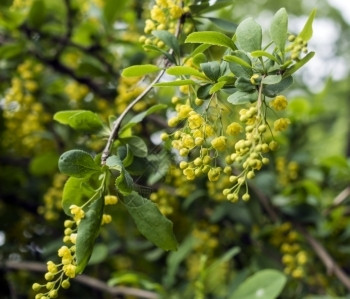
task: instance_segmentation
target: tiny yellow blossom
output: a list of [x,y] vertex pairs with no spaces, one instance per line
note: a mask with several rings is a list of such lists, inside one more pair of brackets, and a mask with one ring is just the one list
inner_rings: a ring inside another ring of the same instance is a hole
[[63,270],[66,276],[68,276],[70,278],[74,278],[76,275],[76,266],[71,264],[68,264],[63,266]]
[[275,97],[275,99],[270,102],[270,106],[276,110],[279,111],[286,109],[288,102],[285,96],[281,95],[279,95]]
[[105,205],[113,205],[117,203],[118,201],[118,197],[113,195],[107,195],[104,197],[105,201]]
[[202,117],[198,114],[196,113],[192,115],[191,115],[188,120],[188,123],[191,130],[197,129],[198,128],[202,125],[204,121]]
[[242,126],[238,123],[236,122],[234,122],[230,124],[226,129],[226,133],[229,135],[233,136],[238,134],[242,132],[243,130]]
[[287,118],[281,118],[277,120],[274,123],[274,130],[277,131],[283,131],[287,129],[289,124],[290,124],[290,120]]
[[222,151],[226,149],[226,144],[227,138],[224,136],[220,136],[215,138],[211,141],[211,145],[213,146],[213,148],[219,151]]

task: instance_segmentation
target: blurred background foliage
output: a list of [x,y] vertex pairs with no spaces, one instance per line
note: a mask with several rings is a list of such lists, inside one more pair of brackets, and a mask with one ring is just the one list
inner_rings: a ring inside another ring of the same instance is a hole
[[[345,296],[350,291],[320,260],[308,237],[312,234],[345,272],[350,274],[349,259],[350,223],[349,208],[350,156],[349,51],[350,21],[329,1],[249,1],[233,0],[231,5],[205,16],[238,22],[251,15],[266,29],[275,11],[285,6],[291,19],[290,30],[297,32],[312,8],[317,7],[317,18],[314,25],[314,36],[308,47],[316,51],[316,57],[299,76],[287,95],[290,102],[288,113],[293,122],[285,137],[280,137],[281,149],[271,156],[272,163],[255,178],[251,202],[231,204],[222,199],[221,191],[226,182],[208,183],[204,180],[187,182],[168,155],[162,151],[155,136],[165,129],[166,119],[159,115],[147,118],[138,129],[139,135],[147,140],[150,152],[149,163],[138,175],[137,182],[142,185],[160,175],[165,177],[151,189],[145,188],[149,196],[174,223],[175,232],[180,244],[179,251],[168,253],[156,248],[139,234],[122,205],[112,208],[113,222],[103,228],[85,275],[109,282],[110,286],[126,286],[142,289],[171,298],[193,298],[200,293],[207,298],[226,298],[247,277],[260,269],[273,268],[284,271],[288,276],[288,283],[280,298],[330,298]],[[138,40],[143,33],[145,19],[149,16],[151,1],[131,0],[13,0],[0,2],[0,261],[0,298],[28,298],[32,297],[31,284],[40,279],[41,274],[26,266],[25,261],[43,262],[54,257],[62,239],[64,217],[60,203],[65,177],[57,171],[57,160],[61,153],[71,148],[80,148],[92,152],[100,152],[105,142],[99,138],[78,133],[53,121],[52,116],[56,111],[72,109],[88,109],[96,112],[107,122],[109,115],[118,115],[144,88],[136,80],[119,77],[123,67],[152,61],[154,54],[144,51]],[[70,289],[61,293],[61,298],[112,298],[108,293],[74,281]],[[156,103],[170,104],[175,91],[171,88],[154,92],[133,109],[138,112]],[[218,30],[216,26],[203,17],[197,25],[199,29]],[[269,200],[272,204],[274,213],[268,213],[260,203]],[[16,262],[24,267],[11,268],[7,262]]]

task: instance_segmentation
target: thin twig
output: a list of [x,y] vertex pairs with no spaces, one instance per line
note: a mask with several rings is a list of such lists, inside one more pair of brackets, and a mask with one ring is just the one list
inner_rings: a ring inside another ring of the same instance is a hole
[[[157,294],[153,292],[139,289],[130,287],[126,287],[122,286],[118,287],[112,287],[108,285],[104,282],[86,275],[80,275],[73,279],[80,283],[100,291],[113,295],[122,295],[135,296],[139,298],[154,299],[160,298]],[[36,262],[22,261],[7,261],[1,266],[7,269],[20,270],[25,270],[35,272],[46,272],[47,270],[45,264]]]
[[347,187],[338,194],[334,199],[332,204],[329,208],[325,210],[324,214],[325,216],[329,215],[330,212],[336,207],[342,204],[350,195],[350,186],[348,187]]

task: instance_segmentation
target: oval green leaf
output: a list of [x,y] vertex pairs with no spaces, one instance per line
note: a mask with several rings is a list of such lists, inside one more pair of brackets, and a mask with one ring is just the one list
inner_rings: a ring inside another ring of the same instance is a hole
[[206,80],[207,79],[208,79],[204,74],[197,70],[191,67],[185,66],[175,66],[168,68],[166,72],[170,75],[178,76],[189,75],[201,78]]
[[240,105],[255,102],[258,98],[258,93],[256,92],[250,93],[241,91],[237,91],[228,97],[227,100],[230,103],[234,105]]
[[55,114],[53,118],[57,121],[62,124],[68,125],[74,129],[79,130],[93,132],[99,131],[103,128],[103,124],[99,117],[94,113],[90,111],[86,110],[68,110],[66,111],[60,111]]
[[302,30],[298,36],[298,37],[302,38],[303,41],[307,41],[311,39],[313,33],[313,29],[312,26],[314,18],[316,14],[316,9],[313,9],[310,14]]
[[58,164],[59,170],[63,173],[73,177],[79,178],[83,178],[88,176],[99,171],[100,171],[100,166],[96,165],[91,155],[85,151],[79,150],[71,150],[64,153],[60,156]]
[[131,195],[125,197],[124,203],[129,213],[135,222],[136,225],[141,234],[143,235],[150,241],[157,246],[165,250],[177,250],[177,242],[173,232],[173,223],[169,220],[162,214],[154,203],[149,200],[144,198],[134,191]]
[[285,8],[281,8],[281,9],[277,11],[273,18],[272,22],[270,26],[270,34],[273,41],[276,45],[279,50],[283,53],[284,52],[285,44],[287,39],[288,29],[288,16]]
[[146,64],[144,65],[135,65],[128,67],[123,70],[121,75],[125,77],[137,77],[146,75],[161,70],[158,66],[150,64]]
[[192,33],[186,38],[185,43],[197,43],[208,44],[212,45],[221,46],[235,50],[236,48],[235,44],[233,42],[229,37],[222,33],[213,31],[204,31],[200,32],[194,32]]
[[262,39],[262,27],[251,18],[247,18],[238,25],[236,32],[237,41],[242,49],[245,51],[250,52],[261,49]]
[[228,299],[275,299],[280,294],[284,287],[287,280],[285,275],[279,271],[271,269],[263,270],[258,272],[244,281],[238,288]]

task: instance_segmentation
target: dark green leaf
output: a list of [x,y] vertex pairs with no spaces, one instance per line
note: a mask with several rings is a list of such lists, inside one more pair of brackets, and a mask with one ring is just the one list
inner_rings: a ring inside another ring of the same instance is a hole
[[251,64],[246,61],[243,59],[237,56],[231,55],[227,55],[223,57],[224,60],[229,62],[233,62],[242,66],[246,68],[252,68]]
[[55,114],[53,118],[57,121],[62,124],[68,125],[74,129],[79,130],[93,132],[99,131],[103,128],[103,124],[99,117],[94,113],[90,111],[86,110],[68,110],[66,111],[60,111]]
[[206,100],[206,99],[210,98],[210,89],[211,89],[213,85],[211,84],[205,84],[207,85],[200,86],[197,91],[197,97],[200,99]]
[[246,92],[251,92],[257,89],[255,87],[250,81],[250,80],[244,77],[240,77],[236,80],[235,85],[235,87],[241,91]]
[[221,29],[225,31],[229,32],[233,34],[235,31],[237,27],[237,24],[230,21],[218,18],[210,17],[206,17],[206,18]]
[[227,100],[230,103],[234,105],[238,105],[255,102],[258,98],[258,92],[256,92],[250,93],[241,91],[237,91],[228,97]]
[[257,23],[251,18],[247,18],[238,25],[236,32],[237,41],[242,49],[245,51],[250,52],[261,49],[262,37],[262,31],[261,26]]
[[84,151],[80,150],[71,150],[64,153],[60,156],[58,164],[59,170],[63,173],[73,177],[81,178],[86,177],[101,170],[99,166],[95,164],[94,160],[90,154]]
[[286,89],[293,83],[293,79],[292,76],[291,76],[284,78],[278,83],[277,84],[265,85],[262,90],[263,94],[269,97],[274,97],[276,96]]
[[44,23],[46,16],[46,9],[45,2],[42,0],[35,0],[31,6],[31,7],[28,18],[28,22],[31,27],[36,28],[40,28],[40,26]]
[[125,144],[128,144],[133,154],[137,157],[146,157],[148,153],[148,151],[146,143],[141,138],[136,136],[132,136],[132,137],[121,138],[120,141]]
[[273,41],[281,52],[283,53],[285,48],[285,44],[287,39],[288,29],[288,16],[285,8],[281,8],[281,9],[277,11],[273,18],[272,22],[270,26],[270,34]]
[[79,274],[84,270],[89,260],[92,253],[96,238],[97,238],[101,224],[102,217],[104,205],[104,197],[102,192],[96,193],[96,197],[88,207],[88,209],[85,213],[85,217],[81,220],[78,226],[76,244],[76,256],[77,264],[76,273]]
[[277,270],[268,269],[266,270],[262,270],[256,273],[252,276],[245,280],[238,288],[229,298],[230,299],[267,299],[275,299],[281,292],[287,280],[285,275]]
[[180,49],[178,41],[176,37],[168,31],[166,30],[156,30],[151,33],[156,37],[158,38],[166,44],[169,48],[174,50],[174,52],[178,57],[180,54]]
[[216,82],[219,77],[221,76],[220,63],[216,61],[212,61],[210,62],[202,63],[200,66],[203,71],[208,78]]
[[176,62],[175,58],[170,54],[166,51],[156,46],[152,45],[145,45],[142,47],[146,50],[149,50],[161,53],[162,54],[171,62],[175,64]]
[[24,49],[24,46],[22,42],[17,42],[15,43],[9,43],[5,44],[0,47],[0,60],[3,59],[5,60],[13,58],[17,56],[21,55]]
[[117,178],[116,177],[115,185],[117,189],[121,194],[126,195],[130,194],[133,189],[134,185],[133,179],[125,168],[119,156],[114,155],[112,156],[111,156],[107,159],[106,164],[109,168],[118,170],[119,174]]
[[194,32],[189,35],[188,36],[185,41],[185,43],[195,43],[208,44],[212,45],[221,46],[235,50],[236,48],[235,44],[233,42],[229,37],[224,34],[220,32],[210,31],[203,31],[199,32]]
[[191,5],[190,8],[192,14],[197,15],[201,15],[201,14],[210,12],[223,8],[225,8],[233,4],[233,1],[231,0],[219,0],[214,3],[216,4],[211,5],[207,2],[202,3],[197,5]]
[[116,16],[120,15],[128,1],[126,0],[117,0],[119,1],[111,0],[106,0],[105,3],[103,10],[103,13],[105,21],[110,25],[112,25],[116,19]]
[[104,244],[98,244],[94,246],[93,251],[88,263],[89,265],[98,264],[99,264],[107,259],[109,251],[108,248],[108,246]]
[[[252,68],[250,67],[246,67],[241,64],[239,64],[235,62],[229,62],[229,67],[232,73],[237,77],[245,77],[249,79],[253,74]],[[248,63],[248,65],[251,65],[251,61],[249,57],[242,51],[234,51],[233,53],[235,57],[237,57],[244,61]]]
[[165,217],[158,209],[156,205],[152,202],[142,197],[138,193],[134,192],[130,195],[125,197],[125,202],[124,202],[129,213],[132,217],[138,229],[146,238],[157,246],[165,250],[177,250],[177,242],[174,235],[173,230],[173,226],[172,222]]
[[159,71],[161,69],[157,66],[152,64],[145,64],[143,65],[135,65],[128,67],[123,70],[121,75],[125,77],[137,77],[142,76],[155,72]]

